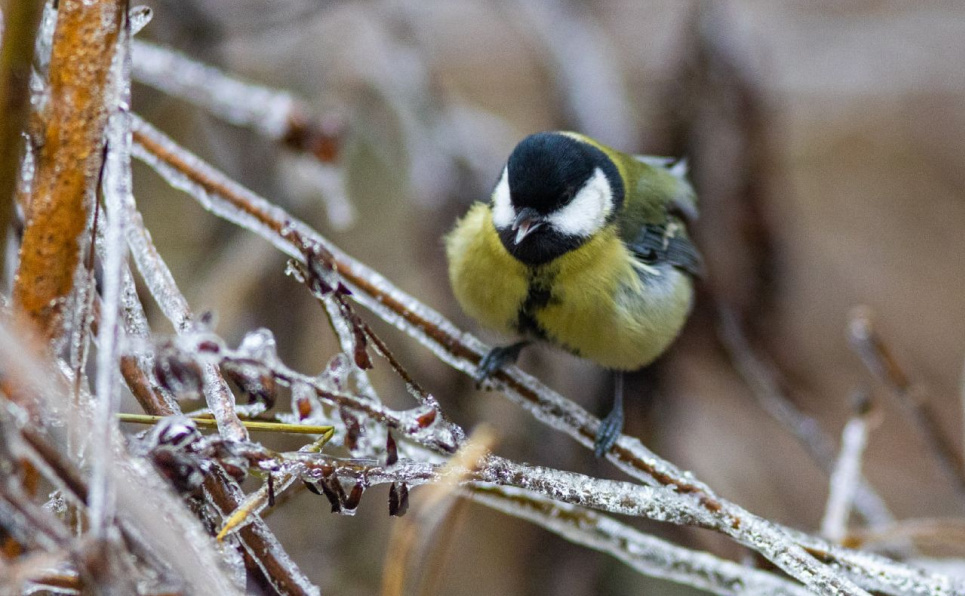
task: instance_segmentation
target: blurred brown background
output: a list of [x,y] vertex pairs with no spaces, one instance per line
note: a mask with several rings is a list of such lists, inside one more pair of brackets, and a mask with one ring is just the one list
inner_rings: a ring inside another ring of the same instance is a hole
[[[943,430],[961,445],[961,380],[965,350],[965,67],[965,5],[957,1],[913,3],[895,1],[773,2],[754,0],[715,2],[600,0],[589,2],[470,1],[166,0],[155,2],[156,19],[142,35],[259,83],[288,89],[307,100],[319,116],[341,120],[347,130],[339,166],[347,197],[317,183],[296,156],[147,87],[135,87],[135,110],[246,184],[285,206],[413,295],[474,331],[449,294],[440,238],[473,200],[485,200],[505,157],[520,138],[539,129],[578,129],[627,151],[690,156],[703,204],[697,237],[711,266],[699,307],[684,337],[655,368],[631,378],[628,432],[755,513],[811,531],[818,528],[828,480],[793,438],[759,408],[717,342],[714,300],[727,300],[743,316],[758,348],[777,364],[789,395],[836,439],[851,410],[847,398],[861,384],[872,388],[882,422],[871,435],[865,473],[898,517],[962,516],[963,503],[885,389],[875,383],[848,346],[845,329],[852,306],[867,304],[899,359],[941,415]],[[320,309],[299,285],[284,276],[284,258],[265,243],[212,217],[142,168],[135,171],[136,191],[147,224],[193,306],[218,312],[218,331],[232,342],[259,325],[274,329],[283,358],[302,371],[319,371],[337,348]],[[465,510],[440,577],[444,594],[690,594],[689,590],[639,576],[608,557],[581,549],[530,525],[472,505]],[[268,519],[298,563],[327,592],[370,594],[378,589],[389,527],[381,492],[372,490],[353,519],[332,516],[325,501],[305,492]],[[481,393],[418,345],[383,325],[376,325],[409,368],[466,428],[485,420],[499,431],[501,455],[602,476],[615,471],[493,394]],[[609,377],[595,367],[545,348],[528,351],[521,365],[593,412],[609,405]],[[644,523],[646,530],[738,558],[740,550],[704,534]],[[404,389],[379,367],[374,374],[385,400],[404,404]]]

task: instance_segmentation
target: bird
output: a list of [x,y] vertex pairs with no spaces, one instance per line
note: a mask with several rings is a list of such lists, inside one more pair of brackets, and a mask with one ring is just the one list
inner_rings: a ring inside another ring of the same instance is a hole
[[695,280],[703,274],[703,258],[689,236],[687,227],[698,215],[696,193],[688,181],[686,161],[624,153],[576,132],[548,131],[527,136],[514,147],[487,202],[475,202],[444,239],[450,283],[456,299],[465,313],[487,328],[519,339],[514,343],[493,348],[480,360],[475,378],[478,386],[503,366],[515,362],[523,348],[534,342],[548,343],[615,372],[613,405],[599,425],[594,444],[596,457],[604,457],[623,432],[623,374],[649,365],[668,348],[681,331],[693,307]]

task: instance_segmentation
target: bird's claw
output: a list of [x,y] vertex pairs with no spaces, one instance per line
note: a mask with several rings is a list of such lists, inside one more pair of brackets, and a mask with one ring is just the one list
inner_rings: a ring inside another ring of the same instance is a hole
[[519,342],[508,346],[498,346],[493,348],[483,357],[478,366],[476,374],[474,378],[477,389],[496,372],[505,365],[513,363],[517,360],[522,349],[529,342]]
[[597,458],[601,458],[605,456],[615,444],[623,431],[624,419],[622,408],[612,410],[601,422],[599,426],[594,444],[594,452]]

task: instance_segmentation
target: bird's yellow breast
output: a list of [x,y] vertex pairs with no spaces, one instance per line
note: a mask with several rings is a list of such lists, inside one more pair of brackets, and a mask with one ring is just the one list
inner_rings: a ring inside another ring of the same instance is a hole
[[[544,265],[531,268],[512,257],[503,246],[493,225],[489,206],[477,203],[446,239],[450,278],[456,298],[467,313],[485,326],[504,333],[519,331],[521,316],[531,318],[544,338],[565,349],[610,369],[633,370],[650,363],[673,341],[686,320],[692,299],[692,286],[688,277],[670,266],[642,268],[620,239],[614,227],[605,228],[579,247]],[[533,300],[533,288],[539,288],[540,300]]]
[[446,238],[446,245],[451,286],[458,301],[465,312],[485,326],[501,333],[508,334],[514,333],[519,310],[528,293],[528,268],[509,254],[502,245],[492,221],[492,212],[486,204],[476,203]]

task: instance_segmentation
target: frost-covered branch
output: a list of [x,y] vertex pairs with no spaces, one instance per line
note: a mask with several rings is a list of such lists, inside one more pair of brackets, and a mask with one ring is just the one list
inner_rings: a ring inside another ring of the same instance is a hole
[[311,120],[309,107],[290,93],[242,81],[215,68],[197,61],[169,48],[136,39],[132,45],[135,80],[155,88],[172,96],[181,98],[232,124],[252,128],[273,141],[282,143],[289,148],[308,153],[321,162],[332,162],[338,155],[342,126],[335,120]]
[[[89,394],[78,402],[72,398],[70,384],[53,366],[45,364],[34,347],[23,341],[23,334],[12,331],[8,319],[0,323],[0,359],[4,361],[5,384],[0,406],[5,439],[13,442],[14,456],[27,458],[49,481],[82,507],[89,507],[89,477],[84,474],[78,455],[65,448],[65,441],[56,430],[68,424],[80,426],[90,423]],[[221,558],[215,551],[211,540],[151,468],[131,459],[115,439],[112,466],[106,470],[116,491],[117,520],[125,537],[149,562],[156,558],[161,564],[162,580],[169,573],[198,593],[239,593],[221,571]],[[46,413],[42,423],[30,422],[7,397],[12,391],[32,394]],[[110,557],[90,560],[91,564],[109,565],[100,572],[108,571],[117,561]],[[106,542],[108,555],[112,552],[123,559],[116,538]]]
[[[285,253],[304,263],[306,255],[317,255],[317,264],[329,269],[350,288],[356,300],[428,347],[443,361],[468,374],[473,374],[485,347],[479,340],[461,331],[437,313],[394,287],[383,277],[352,258],[276,206],[233,181],[176,144],[144,121],[135,121],[135,156],[152,166],[174,186],[188,192],[212,212],[262,235]],[[638,440],[623,435],[607,458],[629,474],[689,502],[689,511],[699,511],[711,528],[755,549],[813,589],[845,594],[867,593],[824,563],[833,563],[864,587],[889,593],[901,593],[910,587],[922,593],[953,593],[956,585],[951,580],[858,552],[839,549],[821,541],[772,524],[715,495],[708,487],[647,450]],[[498,373],[495,381],[509,398],[535,415],[539,419],[590,447],[600,421],[514,366]]]

